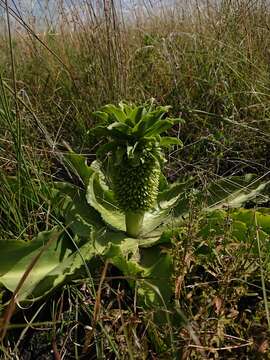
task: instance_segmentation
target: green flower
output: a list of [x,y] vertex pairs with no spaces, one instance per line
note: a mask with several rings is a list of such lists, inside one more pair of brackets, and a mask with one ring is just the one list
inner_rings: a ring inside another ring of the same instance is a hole
[[132,236],[138,236],[143,219],[144,212],[154,207],[157,198],[162,165],[166,161],[162,148],[174,145],[182,146],[182,142],[178,138],[168,137],[161,137],[161,134],[165,132],[178,123],[182,121],[181,119],[173,119],[165,116],[169,111],[169,106],[160,106],[153,108],[153,104],[146,106],[137,106],[120,103],[119,106],[111,105],[104,106],[101,110],[94,113],[97,118],[101,120],[101,124],[94,128],[89,132],[94,136],[106,138],[107,142],[99,147],[97,154],[98,159],[102,162],[102,166],[107,180],[113,190],[120,209],[126,214],[126,229],[128,234]]

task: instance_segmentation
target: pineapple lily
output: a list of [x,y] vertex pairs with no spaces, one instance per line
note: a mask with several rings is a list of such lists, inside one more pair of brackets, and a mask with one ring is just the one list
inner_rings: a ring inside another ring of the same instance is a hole
[[102,110],[94,113],[96,117],[102,120],[102,124],[90,131],[94,135],[105,138],[109,141],[100,147],[97,153],[97,157],[103,163],[102,167],[105,173],[105,177],[113,190],[120,210],[125,214],[126,231],[129,236],[138,237],[142,231],[143,220],[145,212],[151,210],[156,204],[163,163],[166,162],[162,148],[174,145],[182,146],[182,142],[178,138],[168,137],[161,137],[161,134],[172,128],[175,124],[180,123],[182,119],[174,119],[166,117],[169,107],[167,106],[160,106],[153,109],[152,103],[149,107],[128,105],[124,103],[120,103],[118,107],[113,105],[108,105],[102,108]]
[[[118,268],[128,279],[131,288],[136,289],[140,304],[164,309],[167,315],[173,294],[172,290],[173,260],[171,249],[174,239],[181,237],[181,229],[190,211],[190,197],[203,218],[209,215],[214,223],[217,217],[223,219],[227,213],[224,209],[240,207],[244,203],[257,197],[265,191],[268,182],[256,181],[253,176],[227,178],[208,185],[206,189],[194,189],[193,179],[180,181],[169,185],[162,173],[162,166],[165,160],[162,148],[182,144],[179,139],[168,137],[160,137],[163,133],[182,120],[166,117],[169,107],[137,107],[121,103],[119,106],[108,105],[94,115],[103,121],[89,133],[95,136],[102,137],[108,141],[100,146],[97,152],[97,160],[88,165],[85,157],[70,150],[64,157],[64,162],[81,181],[81,186],[65,182],[55,182],[50,185],[50,191],[46,193],[52,208],[58,209],[60,223],[49,231],[43,231],[33,240],[25,242],[16,240],[2,241],[0,256],[0,286],[7,288],[21,301],[34,301],[49,293],[52,289],[72,279],[81,278],[85,273],[91,279],[91,272],[97,265],[96,258],[105,259]],[[245,225],[254,222],[253,212],[237,208],[234,215],[242,217],[235,222],[236,232],[240,236],[239,241],[246,241]],[[270,234],[270,212],[268,208],[262,213],[258,213],[258,223],[266,234]],[[25,275],[26,269],[30,266],[35,268],[28,274],[18,291],[18,283]],[[211,235],[213,225],[207,223],[207,228],[202,230],[206,236]],[[239,229],[239,221],[243,223]]]

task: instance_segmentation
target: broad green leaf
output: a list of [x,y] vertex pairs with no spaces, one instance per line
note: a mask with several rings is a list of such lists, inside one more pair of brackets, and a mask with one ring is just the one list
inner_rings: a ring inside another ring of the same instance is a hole
[[63,203],[62,210],[63,215],[65,218],[67,226],[72,229],[73,233],[81,237],[89,238],[90,234],[93,229],[99,229],[105,226],[100,215],[96,210],[87,203],[86,196],[86,192],[70,184],[66,183],[58,183],[57,187],[61,192],[62,196],[66,196],[65,202]]
[[[34,301],[43,297],[58,286],[64,282],[79,278],[88,274],[91,276],[91,267],[96,265],[94,263],[95,256],[103,254],[108,245],[108,238],[104,239],[102,230],[96,231],[88,242],[79,247],[74,247],[72,242],[67,235],[60,232],[56,228],[50,231],[40,233],[37,238],[28,243],[17,241],[13,241],[3,242],[2,249],[0,255],[0,283],[12,292],[16,289],[19,282],[28,267],[36,256],[40,253],[42,254],[30,272],[19,291],[17,298],[20,301]],[[109,237],[116,243],[120,243],[124,237],[119,237],[119,233],[115,233]],[[44,251],[44,246],[53,239],[51,244]]]
[[140,106],[136,107],[135,107],[130,114],[129,117],[133,122],[135,124],[137,124],[141,119],[141,118],[145,116],[147,112],[145,108],[146,107]]
[[112,227],[121,231],[125,231],[125,219],[124,214],[120,212],[114,200],[112,192],[108,189],[101,185],[100,178],[99,174],[96,173],[91,176],[87,190],[86,195],[87,202],[95,209],[99,212],[105,223]]
[[[86,197],[89,204],[97,211],[98,211],[105,222],[107,224],[113,228],[122,231],[126,232],[125,218],[124,214],[120,211],[114,199],[112,192],[107,188],[101,184],[99,174],[96,173],[91,176],[87,190]],[[153,210],[145,213],[143,224],[142,232],[142,236],[152,237],[151,232],[152,231],[157,228],[168,219],[169,209],[153,209]],[[157,231],[153,236],[157,236],[159,234],[164,230],[158,228]]]
[[72,152],[70,152],[66,154],[65,153],[64,158],[67,164],[81,179],[86,186],[87,186],[90,177],[93,173],[93,169],[89,166],[87,164],[87,160],[85,156]]
[[183,143],[180,139],[173,137],[161,137],[161,139],[159,143],[159,146],[162,147],[170,147],[174,145],[176,145],[182,147],[183,147]]
[[159,120],[151,127],[145,132],[144,136],[147,138],[161,134],[161,133],[166,131],[171,128],[174,124],[172,121],[168,120]]
[[181,183],[176,183],[169,185],[169,187],[165,190],[159,193],[157,199],[158,205],[161,209],[165,209],[172,208],[176,203],[182,195],[182,197],[188,190],[189,192],[194,182],[194,179],[190,178],[185,181]]
[[109,115],[107,113],[100,111],[96,111],[95,113],[94,111],[92,115],[97,118],[101,120],[103,122],[101,123],[106,123],[108,120]]
[[0,279],[5,273],[9,272],[12,268],[21,258],[30,254],[40,248],[40,243],[34,240],[30,242],[23,241],[19,240],[1,240],[0,264]]
[[97,255],[100,255],[104,248],[100,246],[98,248],[94,246],[92,242],[89,241],[84,244],[69,256],[63,259],[44,276],[35,287],[31,295],[36,299],[41,298],[63,283],[82,278],[86,276],[91,277],[91,270],[95,271],[97,265],[95,261]]
[[257,181],[255,177],[251,175],[247,175],[243,177],[233,177],[222,179],[212,184],[207,188],[207,192],[204,194],[207,206],[207,210],[211,210],[220,208],[224,207],[229,208],[237,208],[241,206],[248,201],[249,201],[261,196],[266,197],[263,193],[267,186],[270,181]]
[[247,175],[243,177],[237,177],[223,178],[211,184],[205,189],[192,191],[191,189],[184,194],[184,196],[180,196],[179,200],[173,210],[174,210],[175,217],[184,216],[189,212],[189,204],[191,199],[193,206],[199,206],[204,211],[212,211],[218,209],[238,208],[248,201],[252,200],[258,197],[266,197],[263,193],[269,183],[268,181],[262,182],[257,181],[253,175]]
[[[226,241],[231,238],[238,244],[242,243],[248,245],[244,249],[248,260],[248,255],[253,254],[258,258],[259,254],[257,243],[257,237],[259,238],[261,249],[269,255],[270,248],[269,233],[266,232],[269,231],[270,215],[265,215],[269,218],[267,222],[264,214],[263,216],[259,211],[251,210],[239,209],[228,211],[218,209],[206,214],[200,224],[200,228],[199,235],[203,237],[208,243],[213,239],[223,239]],[[256,221],[254,220],[256,215]],[[214,248],[215,244],[213,244]],[[255,260],[251,258],[251,260]]]
[[[104,255],[107,259],[121,270],[126,277],[132,287],[134,287],[137,281],[137,286],[140,303],[149,306],[159,306],[169,301],[172,295],[172,274],[173,266],[171,256],[167,253],[161,253],[161,250],[159,246],[153,246],[150,248],[139,248],[137,240],[132,239],[129,243],[127,238],[127,243],[120,243],[119,245],[112,243],[105,252]],[[162,300],[160,297],[161,294]]]
[[109,152],[111,152],[116,151],[118,146],[117,142],[113,141],[107,143],[106,144],[100,145],[96,153],[96,157],[100,159],[104,158]]
[[139,248],[150,248],[156,245],[163,244],[171,244],[171,240],[173,235],[174,235],[174,230],[170,229],[166,226],[160,226],[160,227],[151,232],[151,237],[141,237],[138,241]]
[[[139,263],[143,270],[142,274],[144,278],[139,283],[138,292],[143,302],[150,307],[160,305],[161,307],[164,303],[168,305],[172,296],[172,277],[173,267],[172,258],[170,254],[166,252],[161,252],[160,246],[153,246],[155,247],[140,250],[140,259]],[[159,295],[155,290],[152,286],[153,286],[157,287],[162,297],[162,300]],[[149,283],[152,285],[149,287]]]
[[167,223],[170,217],[169,218],[170,209],[154,209],[145,213],[142,228],[142,237],[155,237],[161,235],[164,230],[165,226],[167,226]]
[[203,237],[204,239],[209,240],[209,238],[217,238],[230,237],[238,242],[243,242],[247,241],[248,233],[248,228],[245,222],[234,220],[232,220],[231,214],[226,211],[222,210],[216,210],[211,212],[210,212],[205,215],[201,222],[200,227],[199,235]]
[[143,114],[143,111],[142,113],[142,117],[136,121],[136,124],[134,128],[133,129],[133,133],[137,136],[144,136],[144,135],[155,123],[161,119],[166,112],[165,113],[164,109],[158,109],[154,111],[153,111]]
[[125,123],[113,122],[115,123],[113,123],[108,126],[108,130],[112,131],[112,133],[115,129],[116,130],[122,133],[122,135],[127,134],[131,133],[130,132],[130,128],[131,130],[130,126],[129,126]]
[[[86,196],[88,204],[89,204],[97,211],[98,211],[105,222],[107,224],[113,228],[122,231],[126,231],[125,218],[124,214],[120,211],[114,198],[113,193],[106,185],[101,179],[102,175],[101,171],[96,166],[96,173],[91,176],[87,190]],[[162,228],[158,228],[162,223],[166,223],[168,219],[169,209],[161,209],[157,208],[145,213],[142,229],[142,237],[155,237],[162,233],[163,229]],[[156,232],[151,235],[150,233],[156,228]],[[97,164],[95,161],[93,165]]]
[[124,276],[126,276],[128,281],[133,288],[138,274],[139,275],[142,271],[137,261],[130,260],[131,257],[135,258],[139,255],[138,252],[138,244],[133,242],[132,247],[133,248],[127,249],[120,245],[116,245],[110,242],[108,248],[104,253],[104,257],[108,260],[121,271],[123,272]]
[[120,107],[110,104],[106,105],[101,109],[101,110],[109,115],[113,121],[123,122],[124,123],[127,117],[123,110]]
[[233,212],[231,216],[235,220],[241,221],[246,223],[249,226],[255,226],[255,215],[256,217],[256,222],[258,227],[266,233],[270,235],[270,209],[260,209],[259,207],[258,211],[254,210],[240,209],[237,211]]
[[[42,280],[65,259],[71,255],[74,249],[72,245],[63,234],[61,236],[58,229],[54,228],[53,230],[40,233],[37,238],[28,243],[20,243],[17,247],[15,243],[7,242],[3,242],[0,254],[0,283],[11,291],[14,291],[23,275],[36,256],[42,251],[47,242],[52,240],[52,243],[43,252],[26,279],[19,291],[18,299],[23,300],[34,295],[35,289],[39,282]],[[38,294],[39,296],[44,294]]]

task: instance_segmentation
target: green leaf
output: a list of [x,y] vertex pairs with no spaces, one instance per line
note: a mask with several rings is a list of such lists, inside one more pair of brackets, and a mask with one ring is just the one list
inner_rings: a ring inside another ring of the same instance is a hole
[[65,196],[65,202],[64,202],[61,210],[64,217],[66,221],[66,225],[71,228],[74,234],[80,237],[90,238],[90,235],[93,229],[99,229],[104,227],[104,224],[100,215],[96,210],[87,203],[86,196],[86,192],[68,183],[57,183],[57,187],[60,191],[62,196]]
[[93,169],[89,166],[87,164],[87,160],[85,156],[72,152],[70,152],[66,154],[65,153],[64,158],[67,164],[81,179],[85,185],[87,185],[90,177],[93,173]]
[[109,105],[105,105],[101,110],[109,115],[113,121],[120,122],[124,123],[127,117],[125,113],[121,108],[111,104],[107,104]]
[[250,226],[251,225],[255,226],[255,214],[256,216],[256,220],[258,227],[266,233],[270,235],[270,208],[264,209],[259,208],[258,211],[252,210],[243,209],[239,209],[238,211],[232,213],[231,217],[235,220],[237,220],[245,223]]
[[157,200],[158,204],[161,209],[166,209],[171,208],[174,206],[181,196],[183,197],[188,190],[189,192],[194,182],[194,178],[190,178],[185,181],[181,183],[176,183],[172,184],[165,190],[159,193],[158,196]]
[[133,122],[135,124],[136,124],[146,115],[147,111],[144,106],[137,106],[139,107],[135,107],[130,114],[129,117]]
[[183,147],[183,143],[180,139],[173,137],[161,137],[161,139],[159,143],[159,146],[162,147],[168,147],[168,148],[174,145],[176,145],[182,147]]
[[145,137],[150,138],[154,136],[156,136],[166,131],[171,128],[174,124],[172,121],[168,120],[158,120],[155,124],[148,129],[144,134]]
[[[108,238],[103,237],[103,231],[99,230],[94,232],[91,240],[79,247],[74,247],[68,235],[60,232],[56,227],[53,230],[40,233],[37,238],[28,243],[16,240],[14,241],[2,242],[2,246],[0,254],[0,283],[13,293],[17,287],[20,280],[29,266],[33,263],[33,259],[39,254],[41,255],[36,263],[29,273],[19,290],[17,297],[18,301],[34,301],[43,297],[64,282],[79,278],[86,275],[91,276],[90,267],[94,266],[95,255],[102,255],[108,246]],[[117,233],[109,234],[110,239],[117,244],[121,242],[125,238]]]
[[[18,296],[18,300],[24,300],[30,296],[40,296],[44,294],[36,290],[40,281],[41,281],[63,261],[71,255],[73,251],[71,244],[64,235],[60,235],[59,229],[54,228],[53,230],[40,233],[37,238],[28,243],[24,243],[20,242],[17,246],[14,242],[1,242],[0,263],[0,283],[11,291],[14,291],[23,275],[36,256],[41,252],[49,241],[53,240],[49,246],[43,252],[26,279],[19,291]],[[50,290],[50,284],[46,290],[46,291]]]
[[113,131],[117,130],[118,131],[124,134],[130,134],[131,128],[130,126],[125,123],[113,122],[115,123],[113,123],[108,126],[108,130],[110,130],[113,134]]
[[[91,176],[87,190],[86,197],[87,201],[95,210],[99,212],[102,218],[106,224],[113,228],[124,232],[126,231],[125,218],[124,214],[120,211],[114,198],[113,194],[100,180],[100,175],[96,173]],[[162,228],[157,228],[163,223],[165,223],[168,217],[169,211],[167,208],[162,210],[157,208],[145,213],[142,228],[142,237],[149,237],[148,233],[149,235],[156,228],[156,232],[152,236],[156,236],[162,233]]]
[[123,272],[124,276],[126,276],[129,283],[133,288],[135,284],[137,275],[139,275],[142,271],[137,261],[131,261],[129,257],[136,257],[138,250],[138,244],[133,241],[130,248],[126,248],[122,245],[117,245],[110,242],[108,248],[104,253],[104,257],[108,260],[121,271]]
[[103,126],[99,125],[95,127],[88,130],[88,134],[96,138],[109,137],[111,133],[110,132],[106,126]]
[[194,206],[199,206],[204,211],[212,211],[218,209],[238,208],[247,202],[258,197],[266,198],[267,196],[263,193],[270,181],[260,182],[252,175],[247,175],[243,177],[236,177],[224,178],[212,183],[203,190],[192,190],[187,188],[186,193],[179,197],[179,200],[174,208],[175,217],[184,216],[189,212],[189,204],[191,200]]
[[164,229],[170,218],[169,213],[170,215],[170,209],[161,209],[157,208],[152,210],[145,213],[144,216],[142,227],[142,237],[153,237],[160,236],[164,230]]
[[166,112],[162,109],[156,109],[158,110],[147,112],[141,112],[141,117],[139,120],[137,117],[136,125],[133,129],[133,133],[137,136],[144,136],[147,130],[148,130],[159,120],[163,117]]
[[[212,248],[216,249],[216,238],[223,239],[225,247],[226,242],[233,240],[235,249],[236,249],[235,244],[238,244],[239,251],[244,251],[247,263],[250,255],[250,262],[254,262],[254,255],[256,259],[260,256],[262,256],[268,260],[270,248],[269,236],[270,214],[265,215],[254,209],[250,210],[242,209],[238,209],[227,211],[218,209],[206,214],[201,221],[200,224],[199,236],[201,236],[207,241],[208,245],[212,242]],[[260,241],[261,251],[261,255],[258,249],[256,238]],[[244,247],[239,246],[240,243],[247,245]]]
[[[143,303],[151,307],[154,306],[162,306],[169,303],[172,296],[172,278],[173,266],[172,259],[170,254],[166,252],[161,252],[161,248],[158,246],[154,247],[140,250],[140,259],[139,263],[143,270],[142,276],[145,278],[140,281],[138,288],[138,293]],[[160,294],[152,287],[154,286],[159,290]]]
[[[116,201],[115,200],[113,192],[110,190],[102,178],[103,174],[99,168],[97,162],[93,162],[91,166],[95,166],[96,173],[91,176],[87,190],[86,197],[87,201],[101,216],[105,223],[115,229],[122,231],[126,231],[125,219],[125,215],[120,211]],[[142,237],[149,237],[150,232],[157,228],[156,233],[152,236],[156,236],[164,230],[158,228],[162,223],[165,223],[168,217],[169,209],[161,209],[157,207],[145,213],[142,228]]]
[[104,158],[109,152],[115,152],[118,146],[117,142],[113,141],[110,142],[106,143],[107,144],[100,145],[96,153],[96,157],[100,159]]
[[113,194],[105,185],[101,183],[99,174],[95,172],[90,178],[89,184],[87,188],[86,197],[87,201],[92,207],[98,211],[105,222],[110,226],[121,231],[125,231],[125,219],[124,214],[121,213],[114,199]]
[[103,124],[104,123],[107,123],[108,121],[108,117],[110,116],[106,113],[101,111],[95,111],[97,112],[93,112],[92,115],[97,118],[101,120]]
[[[208,187],[206,192],[202,194],[201,199],[205,201],[207,210],[212,210],[225,207],[226,208],[237,208],[241,206],[248,201],[252,200],[258,197],[266,197],[263,193],[270,181],[258,181],[254,175],[249,174],[243,177],[233,177],[222,179],[212,184]],[[206,197],[203,199],[204,195]]]
[[111,243],[104,255],[110,262],[123,272],[132,287],[135,287],[136,281],[138,285],[137,287],[140,303],[151,307],[156,306],[161,306],[169,301],[172,295],[172,276],[173,266],[171,257],[167,252],[162,253],[159,246],[153,246],[150,248],[139,248],[137,239],[127,239],[119,244]]

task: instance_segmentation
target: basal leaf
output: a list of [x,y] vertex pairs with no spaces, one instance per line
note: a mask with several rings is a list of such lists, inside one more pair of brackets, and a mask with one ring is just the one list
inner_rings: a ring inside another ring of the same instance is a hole
[[62,209],[62,213],[65,218],[67,226],[72,229],[73,233],[81,237],[89,238],[90,234],[93,229],[99,229],[105,226],[100,215],[96,210],[87,203],[86,196],[86,191],[78,188],[70,184],[66,183],[58,183],[58,188],[61,189],[61,194],[66,196],[66,200],[63,204]]
[[181,196],[190,190],[194,182],[194,178],[190,178],[186,180],[187,181],[172,184],[166,189],[158,194],[158,198],[157,200],[158,204],[161,209],[165,209],[172,208],[176,203]]
[[162,226],[160,225],[165,224],[168,222],[169,218],[170,209],[154,209],[145,213],[142,228],[142,237],[155,237],[161,235],[164,230]]
[[87,190],[86,197],[87,201],[92,207],[98,211],[103,219],[107,224],[113,228],[123,231],[125,231],[125,219],[124,215],[119,210],[114,200],[112,192],[108,189],[101,185],[100,178],[99,174],[96,173],[91,176]]
[[[53,230],[40,233],[37,238],[28,243],[21,243],[17,246],[9,242],[3,242],[0,254],[0,283],[11,291],[14,291],[23,275],[29,266],[38,254],[42,252],[40,257],[29,273],[19,292],[18,297],[19,300],[24,300],[29,297],[33,296],[36,287],[40,281],[44,279],[47,275],[65,259],[71,255],[74,250],[71,243],[64,235],[60,235],[59,229],[54,228]],[[53,240],[49,246],[43,251],[44,246],[51,240]]]
[[[108,249],[104,254],[104,257],[107,259],[123,273],[127,278],[127,280],[133,288],[135,283],[137,275],[139,275],[142,271],[137,261],[134,261],[130,260],[131,255],[132,257],[136,256],[136,252],[134,247],[135,247],[133,243],[133,249],[128,251],[123,249],[120,245],[116,245],[112,243],[110,243]],[[137,248],[138,250],[138,245]]]
[[87,186],[90,177],[93,173],[93,169],[89,166],[87,164],[87,160],[85,156],[72,152],[70,152],[66,154],[65,153],[64,158],[67,164],[81,179],[83,183]]
[[137,286],[139,298],[139,302],[148,306],[159,306],[169,301],[172,295],[172,274],[173,266],[171,257],[169,253],[161,253],[161,248],[157,245],[150,248],[143,248],[139,247],[139,241],[132,238],[127,238],[118,244],[114,243],[111,243],[103,255],[124,274],[132,287],[134,287],[137,281]]
[[263,193],[269,183],[268,181],[262,182],[257,181],[255,177],[251,175],[247,175],[243,177],[237,177],[223,178],[211,184],[204,189],[200,190],[196,190],[188,189],[179,199],[173,210],[175,219],[184,216],[184,217],[189,213],[190,203],[192,202],[193,206],[197,206],[204,211],[212,211],[218,209],[238,208],[247,202],[258,197],[267,197]]
[[256,212],[255,208],[254,210],[240,209],[232,213],[231,217],[235,220],[236,220],[244,222],[249,226],[256,226],[255,223],[255,215],[256,217],[256,223],[258,227],[266,233],[270,235],[270,209],[261,209],[259,208]]
[[[138,288],[138,292],[141,298],[141,301],[150,307],[155,306],[162,306],[169,303],[172,296],[172,278],[173,266],[172,259],[170,254],[165,252],[162,253],[159,246],[153,246],[155,247],[140,250],[140,259],[139,263],[143,270],[142,274],[144,278],[140,282]],[[153,287],[157,287],[160,293],[160,295]],[[152,286],[149,286],[150,283]]]
[[86,276],[91,277],[91,271],[96,268],[95,259],[96,256],[99,255],[103,248],[98,248],[94,247],[92,242],[89,241],[84,244],[75,251],[69,256],[63,259],[50,270],[36,285],[33,290],[31,295],[36,299],[40,298],[47,294],[57,287],[65,282],[71,281],[75,279],[79,279]]
[[204,195],[205,198],[207,210],[211,210],[220,208],[224,207],[229,208],[236,208],[241,206],[246,202],[261,196],[266,197],[262,193],[268,184],[268,181],[263,182],[256,179],[255,176],[249,174],[243,177],[232,177],[220,180],[212,184],[208,187],[206,192],[202,196],[202,201]]
[[[78,248],[74,246],[68,235],[60,232],[57,228],[50,231],[40,233],[37,238],[28,243],[17,241],[2,242],[2,249],[0,253],[0,283],[13,293],[17,287],[20,280],[29,266],[39,253],[41,255],[29,273],[18,292],[17,301],[34,301],[43,297],[65,281],[69,281],[86,275],[91,276],[91,266],[95,266],[93,262],[96,255],[102,255],[108,246],[108,239],[103,239],[102,230],[96,231],[94,236],[87,242]],[[113,233],[116,234],[112,238],[117,244],[117,233]]]

